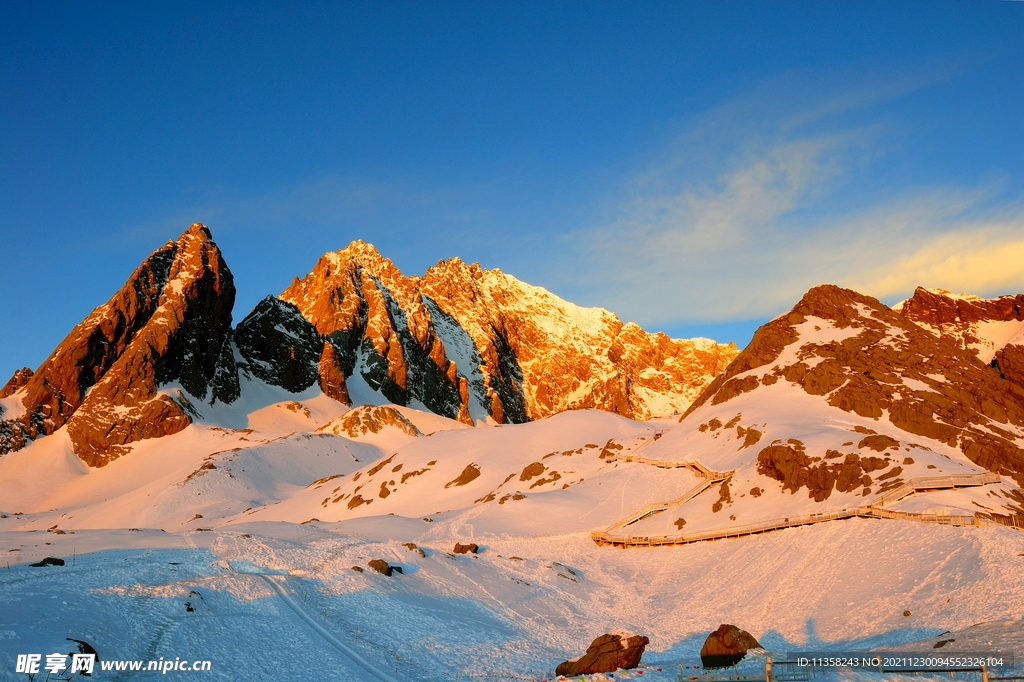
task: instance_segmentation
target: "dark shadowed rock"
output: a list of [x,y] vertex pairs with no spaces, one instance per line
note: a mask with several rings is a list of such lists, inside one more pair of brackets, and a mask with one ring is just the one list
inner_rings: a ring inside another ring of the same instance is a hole
[[719,628],[708,636],[700,652],[703,667],[708,669],[730,667],[742,660],[749,649],[761,648],[756,639],[746,631],[729,624],[721,624]]
[[323,343],[316,329],[303,316],[296,306],[273,296],[267,296],[239,323],[234,335],[236,344],[245,362],[243,368],[266,383],[284,388],[293,393],[301,392],[314,384],[318,380]]
[[610,672],[622,669],[630,669],[638,666],[649,639],[645,636],[637,635],[621,630],[617,630],[612,633],[603,635],[595,639],[582,657],[563,662],[557,666],[555,674],[568,676]]
[[64,566],[66,562],[62,559],[54,557],[47,557],[38,562],[29,564],[30,566],[34,567],[57,566]]

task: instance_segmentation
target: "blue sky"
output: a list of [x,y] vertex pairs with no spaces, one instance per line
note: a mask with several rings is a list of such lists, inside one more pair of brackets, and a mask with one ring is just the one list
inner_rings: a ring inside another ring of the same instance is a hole
[[260,299],[309,271],[318,256],[360,238],[374,244],[409,275],[452,255],[496,267],[583,305],[603,306],[652,330],[745,343],[757,325],[789,308],[809,286],[831,281],[894,302],[921,285],[989,295],[1024,291],[1024,2],[930,2],[708,2],[278,3],[1,3],[0,22],[0,383],[18,366],[36,367],[74,325],[115,291],[145,256],[197,220],[209,224],[237,280],[236,321]]

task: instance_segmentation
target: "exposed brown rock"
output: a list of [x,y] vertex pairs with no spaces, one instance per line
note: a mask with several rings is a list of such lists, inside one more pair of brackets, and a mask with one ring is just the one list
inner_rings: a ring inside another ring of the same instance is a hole
[[347,389],[346,376],[342,367],[341,358],[330,341],[324,341],[323,347],[319,363],[319,385],[325,395],[346,405],[351,405],[350,397]]
[[26,385],[32,377],[33,373],[31,369],[27,367],[16,370],[8,381],[0,391],[0,399],[8,397]]
[[[746,350],[698,398],[687,414],[704,404],[724,404],[757,383],[763,387],[783,379],[799,386],[812,395],[821,395],[830,405],[866,418],[881,419],[887,414],[890,423],[903,431],[941,441],[959,449],[976,464],[1024,483],[1024,450],[1017,444],[1024,440],[1024,387],[1007,380],[968,351],[918,325],[874,299],[839,287],[824,285],[810,290],[791,312],[760,327]],[[841,478],[844,488],[853,484],[855,464],[858,471],[856,480],[867,481],[862,459],[845,461],[846,473],[841,476],[836,464],[818,463],[824,453],[805,453],[799,449],[774,443],[759,454],[759,471],[782,482],[788,490],[808,486],[814,499],[824,499]],[[794,360],[783,365],[776,362],[786,348],[800,341],[797,326],[815,317],[847,333],[843,339],[822,343],[804,342],[795,349]],[[894,447],[899,439],[883,435],[870,435],[860,441],[861,447],[882,451]],[[1019,297],[998,302],[1002,314],[1019,319]],[[938,311],[933,319],[943,320],[953,313]]]
[[[844,455],[840,452],[829,450],[824,459],[807,455],[802,444],[791,439],[791,443],[767,446],[759,452],[757,469],[759,474],[783,482],[783,489],[795,493],[801,488],[807,487],[809,497],[820,502],[828,498],[834,489],[841,493],[848,493],[871,484],[870,472],[885,468],[888,464],[884,459],[875,457],[861,457],[852,453]],[[827,461],[842,456],[844,461],[837,463]]]
[[723,624],[708,636],[700,652],[703,667],[708,669],[729,667],[734,665],[744,658],[747,651],[761,647],[755,638],[748,632],[730,624]]
[[983,362],[990,363],[1007,379],[1024,387],[1024,348],[1019,344],[1000,345],[987,338],[981,330],[981,323],[998,322],[1019,322],[1024,331],[1024,295],[1004,296],[993,299],[987,299],[963,294],[955,295],[940,289],[925,289],[919,287],[911,298],[903,302],[898,308],[899,313],[958,347],[978,356]]
[[997,368],[1000,372],[1002,376],[1020,386],[1024,386],[1024,345],[1018,344],[1008,344],[996,352],[994,360]]
[[445,484],[445,488],[462,486],[467,484],[479,477],[481,472],[477,466],[473,464],[468,464],[457,478]]
[[375,571],[384,575],[390,577],[395,573],[404,573],[403,569],[399,566],[390,565],[388,562],[382,559],[372,559],[366,565]]
[[557,666],[555,674],[569,676],[610,672],[622,669],[630,669],[638,667],[649,638],[619,630],[612,633],[603,635],[595,639],[582,657],[563,662]]
[[521,481],[528,481],[537,476],[543,474],[546,468],[541,462],[533,462],[525,467],[521,473],[519,479]]
[[[176,433],[191,423],[192,404],[188,396],[205,401],[231,401],[237,397],[238,384],[229,345],[232,306],[235,292],[231,275],[205,225],[194,224],[178,239],[157,250],[135,271],[121,290],[77,325],[25,385],[27,413],[19,420],[0,423],[0,452],[17,449],[38,436],[49,434],[66,423],[76,452],[89,466],[102,466],[128,451],[125,445],[139,440]],[[169,383],[181,387],[161,394],[157,390]]]
[[[346,412],[333,421],[321,427],[318,431],[332,433],[352,438],[356,438],[370,434],[376,434],[389,427],[394,428],[410,436],[416,437],[423,436],[422,432],[403,415],[394,408],[389,406],[362,405]],[[370,475],[377,473],[371,469]]]
[[857,447],[861,449],[866,448],[879,452],[883,452],[887,449],[899,450],[900,442],[893,438],[883,435],[872,435],[864,438],[858,443]]
[[915,322],[925,322],[934,326],[970,323],[988,321],[1024,321],[1024,295],[1004,296],[994,299],[982,299],[977,297],[951,296],[949,291],[926,289],[918,286],[911,298],[903,302],[898,313]]
[[453,549],[453,553],[458,554],[477,554],[479,551],[479,546],[475,543],[456,543]]

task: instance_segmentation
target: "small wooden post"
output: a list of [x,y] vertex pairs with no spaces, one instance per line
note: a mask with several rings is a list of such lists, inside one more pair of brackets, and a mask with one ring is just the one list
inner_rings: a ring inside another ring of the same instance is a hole
[[981,669],[981,676],[982,682],[988,682],[988,678],[987,667],[985,664],[982,664]]
[[765,663],[765,678],[766,682],[772,682],[772,656],[767,656]]

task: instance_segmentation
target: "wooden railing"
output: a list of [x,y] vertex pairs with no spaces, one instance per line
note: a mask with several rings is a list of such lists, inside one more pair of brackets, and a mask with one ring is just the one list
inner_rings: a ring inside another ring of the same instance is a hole
[[990,472],[975,474],[916,478],[893,490],[876,498],[871,504],[723,528],[713,530],[674,534],[633,536],[612,534],[616,531],[645,517],[685,503],[728,475],[720,473],[718,479],[707,479],[677,500],[649,505],[603,530],[591,534],[592,539],[598,544],[624,547],[674,545],[752,535],[781,529],[855,517],[917,520],[921,522],[960,526],[1001,525],[995,521],[972,516],[906,512],[884,509],[882,505],[896,501],[918,491],[975,486],[1001,482],[1001,477]]
[[976,486],[1000,482],[1000,477],[996,474],[989,472],[979,474],[954,475],[934,477],[922,477],[911,479],[906,483],[874,498],[872,506],[881,506],[898,501],[916,492],[923,490]]
[[605,451],[603,457],[607,462],[620,461],[639,463],[664,468],[687,468],[702,478],[715,478],[722,480],[734,472],[716,472],[695,461],[683,460],[661,460]]

